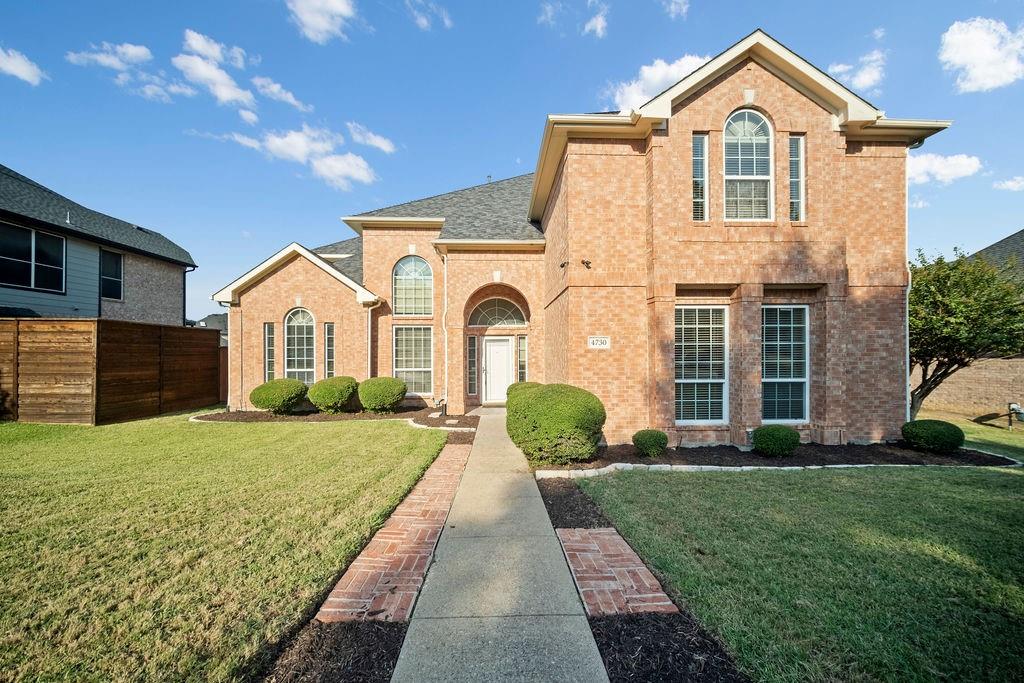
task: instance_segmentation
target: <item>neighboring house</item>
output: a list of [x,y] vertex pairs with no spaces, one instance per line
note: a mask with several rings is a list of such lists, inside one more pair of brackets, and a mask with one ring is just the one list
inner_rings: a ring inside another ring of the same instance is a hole
[[[953,374],[927,397],[923,405],[925,409],[949,411],[974,417],[1006,413],[1009,403],[1024,403],[1024,356],[1016,356],[1007,358],[984,358]],[[1024,279],[1024,229],[974,253],[971,258],[981,257],[995,266],[1012,265],[1014,274]],[[912,382],[918,382],[916,370]]]
[[547,116],[535,173],[343,218],[359,236],[312,249],[293,242],[212,297],[230,305],[230,407],[247,409],[250,390],[271,377],[295,377],[308,383],[332,375],[395,375],[407,381],[411,393],[456,415],[480,404],[503,404],[509,383],[525,380],[576,384],[595,392],[607,408],[606,438],[624,443],[637,428],[663,428],[684,444],[749,442],[749,430],[769,421],[793,424],[810,440],[828,443],[896,438],[907,411],[906,296],[906,160],[908,148],[950,125],[948,121],[892,119],[761,31],[756,31],[633,112]]
[[185,275],[197,266],[188,252],[159,233],[89,209],[0,164],[0,309],[47,317],[92,317],[173,325],[184,325]]
[[226,313],[219,313],[217,314],[210,314],[195,322],[190,321],[186,323],[196,327],[216,329],[220,331],[220,346],[224,347],[228,347],[228,322]]

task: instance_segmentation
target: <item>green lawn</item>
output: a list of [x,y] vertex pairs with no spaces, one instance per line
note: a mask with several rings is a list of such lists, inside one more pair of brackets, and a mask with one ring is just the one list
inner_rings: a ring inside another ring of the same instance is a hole
[[926,469],[676,474],[632,472],[576,481],[593,497],[639,554],[667,580],[667,587],[721,638],[742,669],[760,681],[842,680],[1020,680],[1024,660],[1024,469]]
[[1008,456],[1024,462],[1024,422],[1014,422],[1014,427],[1012,431],[1008,429],[1005,416],[993,422],[983,423],[977,423],[961,415],[932,411],[921,411],[919,419],[940,419],[952,422],[960,427],[964,431],[966,438],[965,447],[972,447]]
[[89,427],[0,424],[0,667],[0,678],[56,679],[239,679],[258,669],[278,641],[309,616],[319,598],[438,454],[446,438],[442,431],[412,428],[399,422],[272,423],[268,424],[189,423],[183,415],[108,426]]

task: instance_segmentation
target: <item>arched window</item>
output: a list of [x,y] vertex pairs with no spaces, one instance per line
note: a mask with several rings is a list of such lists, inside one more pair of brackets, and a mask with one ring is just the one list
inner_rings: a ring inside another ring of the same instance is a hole
[[737,219],[770,220],[773,214],[772,167],[772,132],[768,121],[760,114],[751,110],[741,110],[732,114],[726,122],[724,136],[725,192],[725,219]]
[[299,308],[289,312],[285,319],[285,377],[297,379],[308,385],[314,384],[315,356],[315,323],[312,314],[305,309]]
[[405,257],[398,261],[393,270],[393,299],[395,315],[424,316],[432,315],[432,272],[426,261],[419,256],[411,255]]
[[493,298],[483,302],[476,307],[471,314],[469,320],[469,326],[496,327],[522,327],[526,325],[526,319],[521,309],[513,303],[505,299]]

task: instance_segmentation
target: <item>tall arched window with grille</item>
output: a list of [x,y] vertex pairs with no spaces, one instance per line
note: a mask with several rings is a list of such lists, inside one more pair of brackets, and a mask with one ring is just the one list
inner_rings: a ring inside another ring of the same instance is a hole
[[431,268],[423,258],[411,254],[399,260],[393,269],[393,298],[394,314],[401,316],[427,316],[432,315],[433,284]]
[[312,315],[307,309],[297,308],[289,312],[285,319],[285,377],[297,379],[311,386],[315,380],[315,323]]
[[772,147],[772,132],[769,122],[759,113],[752,110],[741,110],[731,114],[726,123],[724,133],[725,216],[726,220],[771,220],[773,216]]

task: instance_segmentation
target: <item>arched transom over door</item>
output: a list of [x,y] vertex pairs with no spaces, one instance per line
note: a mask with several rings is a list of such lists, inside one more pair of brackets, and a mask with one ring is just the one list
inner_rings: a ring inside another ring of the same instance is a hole
[[[522,308],[505,298],[495,297],[484,301],[474,308],[468,317],[469,339],[467,348],[468,358],[467,370],[468,376],[467,394],[474,396],[480,391],[480,400],[484,403],[504,403],[508,387],[514,382],[526,380],[527,342],[526,330],[516,331],[527,326],[527,320]],[[479,353],[479,376],[477,370]],[[482,387],[478,388],[478,380]]]
[[507,299],[493,298],[483,302],[474,309],[469,318],[469,325],[476,327],[525,327],[526,319],[521,309],[515,304]]

